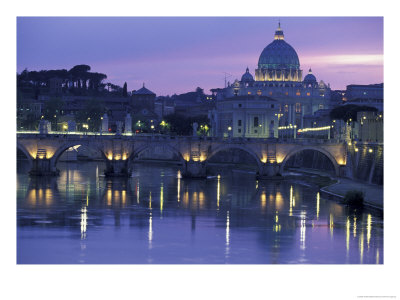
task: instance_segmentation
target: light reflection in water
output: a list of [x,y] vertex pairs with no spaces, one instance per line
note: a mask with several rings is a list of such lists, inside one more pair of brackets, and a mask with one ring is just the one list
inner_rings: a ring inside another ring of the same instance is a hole
[[136,190],[137,203],[139,204],[140,189],[140,183],[138,179],[137,183]]
[[360,262],[362,265],[363,261],[364,247],[364,233],[362,230],[359,238],[359,242],[360,256]]
[[[353,212],[349,209],[337,210],[335,203],[322,200],[320,194],[289,182],[284,182],[279,185],[264,186],[263,182],[259,183],[258,190],[254,192],[254,181],[238,181],[231,185],[230,177],[224,177],[224,190],[229,200],[221,204],[221,176],[217,176],[213,186],[175,177],[178,171],[166,173],[161,184],[158,176],[151,176],[155,179],[150,182],[141,174],[141,187],[144,197],[139,210],[131,209],[130,204],[135,204],[133,197],[139,202],[139,178],[131,179],[131,186],[120,186],[119,182],[99,177],[97,168],[92,170],[92,181],[81,183],[70,181],[70,186],[65,186],[60,177],[57,180],[58,187],[53,185],[49,188],[47,181],[40,185],[37,181],[25,185],[24,192],[19,191],[22,198],[18,199],[21,210],[18,226],[34,226],[38,230],[48,230],[60,226],[72,227],[75,236],[81,232],[81,245],[88,245],[88,249],[94,249],[94,242],[100,234],[102,225],[110,223],[100,221],[109,217],[111,207],[121,219],[130,217],[129,221],[122,222],[115,236],[110,234],[109,239],[116,239],[127,232],[140,230],[142,238],[137,244],[141,243],[146,251],[150,251],[154,237],[152,226],[153,212],[156,222],[162,212],[166,223],[173,217],[163,212],[164,203],[169,210],[178,209],[182,215],[190,214],[193,218],[197,218],[199,230],[192,234],[199,235],[206,225],[208,230],[219,230],[218,234],[210,236],[209,248],[220,247],[209,257],[216,257],[214,253],[220,253],[219,262],[238,261],[238,253],[246,248],[253,250],[247,242],[252,236],[246,234],[256,228],[264,228],[255,232],[258,252],[274,251],[276,262],[317,262],[313,258],[321,248],[330,251],[322,254],[335,263],[381,263],[380,256],[382,246],[380,234],[382,230],[375,213],[368,214],[368,210]],[[225,218],[225,245],[221,242],[221,228],[213,218],[221,218],[221,207],[228,208]],[[230,214],[239,221],[235,222],[234,243],[231,243],[230,224]],[[159,241],[156,235],[155,246],[162,246],[167,228],[156,227],[163,239]],[[181,235],[186,248],[180,251],[190,259],[192,254],[184,252],[194,245],[186,246],[185,235]],[[63,205],[67,205],[66,210],[74,208],[60,218],[59,210]],[[242,198],[242,185],[254,193]],[[152,204],[154,195],[158,197],[157,189],[159,189],[160,204],[156,201],[156,207]],[[179,226],[187,223],[187,217],[177,220]],[[89,224],[89,197],[93,217]],[[100,198],[96,198],[98,191],[94,189],[99,180]],[[308,219],[313,222],[313,228],[307,231]],[[326,239],[335,232],[335,239],[326,243]],[[289,252],[286,241],[297,250]],[[326,244],[322,247],[318,247],[319,238]],[[87,252],[85,259],[88,263],[92,258]],[[259,262],[264,263],[270,256],[264,256]],[[90,231],[90,238],[86,235],[93,224],[95,230]],[[122,211],[118,205],[118,201],[127,209]],[[300,198],[295,209],[295,197]],[[317,222],[315,218],[327,221],[321,223]],[[274,233],[270,235],[264,235],[272,229]],[[281,210],[280,201],[287,210]],[[155,255],[155,261],[164,259]],[[167,206],[174,201],[177,206]],[[172,245],[180,248],[180,242]],[[148,232],[143,228],[148,223]],[[72,193],[67,195],[73,184]],[[295,217],[288,217],[290,211]],[[364,239],[369,249],[365,249]],[[262,207],[267,209],[262,214]],[[296,257],[288,258],[289,254]],[[220,209],[217,214],[215,208]],[[160,205],[160,210],[155,208]],[[70,175],[75,172],[69,171]],[[33,216],[27,215],[26,211]]]
[[266,193],[264,190],[261,195],[261,207],[264,209],[266,206]]
[[194,208],[198,206],[198,192],[196,191],[194,191],[192,195],[191,201],[192,199],[191,207]]
[[290,189],[290,197],[289,201],[290,203],[289,216],[293,216],[294,198],[293,200],[293,186],[291,186]]
[[199,208],[201,209],[205,208],[204,207],[205,198],[204,193],[205,192],[201,191],[199,193]]
[[163,189],[163,183],[161,183],[160,192],[160,213],[162,213],[163,209],[164,196]]
[[152,214],[150,211],[149,220],[149,225],[148,238],[148,242],[149,242],[148,244],[150,250],[152,247],[153,232],[152,229]]
[[278,211],[276,211],[275,220],[275,225],[273,226],[273,230],[274,232],[278,232],[281,231],[281,225],[279,224],[279,220]]
[[306,211],[302,211],[301,213],[301,217],[300,238],[300,248],[301,250],[305,250],[306,231]]
[[112,199],[116,202],[115,203],[119,204],[120,202],[120,191],[118,190],[114,190],[114,199]]
[[368,214],[367,221],[367,242],[368,248],[369,250],[371,236],[372,222],[372,218],[371,214]]
[[283,206],[284,201],[283,200],[282,194],[278,191],[276,193],[275,202],[275,206],[277,210],[281,210],[281,209]]
[[27,197],[28,203],[30,203],[30,205],[34,206],[36,205],[37,197],[36,189],[32,189],[28,192]]
[[358,218],[354,217],[353,222],[353,235],[354,239],[356,237],[357,227],[357,222],[356,224],[357,219]]
[[217,180],[217,206],[219,209],[220,195],[220,176],[218,173]]
[[186,184],[185,191],[183,201],[185,205],[185,207],[188,207],[189,201],[189,194],[188,187]]
[[180,191],[181,179],[181,175],[180,170],[178,170],[177,179],[177,201],[180,202]]
[[85,239],[86,238],[87,220],[87,209],[85,205],[81,210],[81,223],[80,221],[81,229],[81,239]]
[[112,205],[112,191],[110,187],[109,187],[107,191],[107,205],[110,206]]
[[98,192],[100,188],[99,173],[99,169],[97,164],[96,169],[96,178],[95,176],[96,180],[96,191]]
[[149,193],[149,208],[151,209],[152,208],[151,206],[152,202],[151,204],[152,200],[151,191]]
[[226,241],[225,256],[227,257],[229,256],[230,246],[230,226],[229,211],[227,211],[226,224]]
[[124,207],[126,203],[126,190],[122,190],[122,203]]
[[50,188],[46,188],[43,192],[43,188],[35,189],[33,188],[28,191],[26,197],[27,200],[30,205],[35,206],[38,204],[40,205],[51,206],[52,204],[54,195],[53,194],[53,190]]

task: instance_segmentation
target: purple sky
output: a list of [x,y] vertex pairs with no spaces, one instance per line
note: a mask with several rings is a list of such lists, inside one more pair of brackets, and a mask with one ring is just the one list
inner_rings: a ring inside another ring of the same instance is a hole
[[129,90],[139,89],[144,81],[147,87],[158,95],[164,95],[192,91],[198,86],[204,88],[206,93],[211,88],[224,87],[224,71],[232,75],[227,81],[239,80],[248,65],[253,77],[262,50],[272,41],[279,18],[285,35],[285,39],[297,52],[305,76],[310,66],[318,81],[322,79],[334,89],[344,89],[349,84],[366,84],[383,82],[383,18],[378,17],[201,17],[69,17],[18,17],[17,22],[17,71],[51,69],[69,69],[78,64],[89,64],[93,71],[108,74],[108,81],[122,86],[126,80]]

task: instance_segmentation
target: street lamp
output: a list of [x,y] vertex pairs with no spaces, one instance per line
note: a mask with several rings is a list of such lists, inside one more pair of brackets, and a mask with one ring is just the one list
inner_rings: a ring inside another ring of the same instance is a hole
[[85,130],[86,128],[86,134],[87,134],[89,126],[88,124],[83,124],[82,126]]

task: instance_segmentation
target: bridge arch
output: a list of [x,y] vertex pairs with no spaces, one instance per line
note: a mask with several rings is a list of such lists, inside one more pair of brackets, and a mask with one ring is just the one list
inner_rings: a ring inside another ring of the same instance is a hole
[[239,145],[222,145],[217,147],[209,153],[207,157],[207,161],[213,157],[213,156],[222,151],[233,149],[238,149],[243,151],[247,153],[254,158],[256,162],[258,167],[260,167],[262,166],[262,162],[260,157],[251,149],[245,146]]
[[335,171],[335,175],[338,176],[340,175],[339,165],[335,158],[327,151],[324,149],[320,147],[308,146],[304,146],[302,147],[296,147],[287,154],[283,160],[280,167],[280,172],[283,173],[284,168],[288,160],[295,154],[305,150],[311,150],[319,152],[325,155],[332,163]]
[[[158,144],[161,145],[159,146],[166,147],[171,150],[171,152],[177,155],[179,159],[179,160],[182,164],[185,160],[180,150],[171,145],[170,146],[167,142],[166,144]],[[132,158],[135,158],[139,156],[140,154],[149,149],[154,148],[155,145],[153,144],[149,144],[151,145],[144,145],[135,149],[134,149]]]
[[81,142],[75,141],[71,141],[63,144],[59,147],[51,158],[52,164],[55,167],[59,159],[64,152],[71,147],[75,146],[82,145],[86,147],[91,148],[98,150],[102,155],[102,156],[106,161],[106,156],[102,148],[97,145],[98,144],[90,143],[85,141]]

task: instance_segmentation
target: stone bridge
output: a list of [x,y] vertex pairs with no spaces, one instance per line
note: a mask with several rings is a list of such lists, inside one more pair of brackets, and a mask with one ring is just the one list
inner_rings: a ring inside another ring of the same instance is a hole
[[71,147],[79,145],[85,146],[99,150],[106,162],[105,176],[130,176],[133,162],[142,152],[155,147],[173,152],[180,160],[182,164],[182,175],[188,177],[205,177],[207,163],[209,159],[219,152],[232,149],[240,149],[251,155],[258,164],[258,178],[270,178],[281,174],[288,159],[299,151],[311,149],[323,153],[332,162],[337,176],[343,176],[346,163],[346,144],[328,140],[300,140],[281,141],[276,139],[238,138],[225,139],[206,137],[193,137],[150,135],[131,135],[69,134],[57,134],[17,133],[17,147],[28,157],[31,168],[30,175],[58,175],[56,165],[62,153]]

